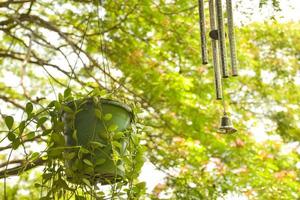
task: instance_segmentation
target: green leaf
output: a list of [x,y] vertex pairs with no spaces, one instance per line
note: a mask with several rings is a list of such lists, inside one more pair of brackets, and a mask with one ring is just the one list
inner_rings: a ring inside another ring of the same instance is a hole
[[53,137],[51,137],[55,144],[59,145],[60,146],[64,146],[65,142],[65,139],[63,135],[58,133],[53,133],[52,136]]
[[112,141],[112,145],[115,147],[120,148],[118,149],[122,149],[122,144],[116,141]]
[[117,168],[121,171],[125,172],[125,169],[123,165],[118,165]]
[[59,111],[60,111],[62,106],[60,102],[56,101],[54,101],[54,105],[56,110]]
[[48,119],[47,117],[42,117],[38,119],[36,127],[37,127],[37,128],[42,126]]
[[50,108],[54,107],[56,102],[57,101],[51,101],[48,105],[47,107]]
[[96,160],[95,164],[96,166],[99,165],[103,165],[101,164],[105,163],[106,159],[102,158],[100,158]]
[[84,159],[83,162],[88,165],[92,167],[93,167],[93,163],[90,161],[86,159]]
[[4,120],[5,120],[5,123],[8,129],[11,130],[13,126],[14,122],[14,118],[11,116],[6,116]]
[[58,97],[59,102],[63,102],[64,99],[62,94],[60,93],[59,92]]
[[83,147],[81,147],[80,149],[80,153],[81,152],[85,154],[91,153],[90,152],[90,151]]
[[101,110],[99,109],[95,109],[95,114],[98,119],[101,119]]
[[56,158],[61,157],[61,155],[63,151],[62,149],[52,148],[48,150],[47,155],[52,158]]
[[59,187],[67,190],[71,190],[67,184],[66,181],[65,181],[62,179],[58,179],[56,183]]
[[98,147],[101,148],[106,146],[106,145],[99,142],[94,141],[90,141],[90,145],[96,148]]
[[118,128],[119,127],[115,124],[113,124],[109,126],[108,131],[112,132],[117,130]]
[[77,142],[78,141],[77,134],[77,130],[75,129],[72,134],[72,139],[73,139]]
[[47,129],[43,131],[42,136],[45,136],[49,134],[54,130],[51,129]]
[[122,138],[124,135],[124,133],[122,132],[118,132],[114,134],[113,137],[114,140],[118,140]]
[[69,160],[73,159],[76,155],[76,153],[74,152],[65,152],[64,154],[64,158],[67,160]]
[[14,141],[16,139],[16,135],[12,132],[9,132],[7,136],[10,141]]
[[12,143],[12,148],[15,150],[19,147],[21,143],[20,139],[15,139]]
[[[107,94],[106,90],[101,90],[97,87],[93,90],[93,95],[96,96],[100,96],[101,97],[106,95]],[[98,85],[94,85],[96,86]]]
[[28,139],[33,139],[35,137],[35,133],[36,132],[32,131],[28,133],[27,136]]
[[62,106],[62,107],[65,112],[70,113],[74,113],[74,111],[69,107],[65,105]]
[[37,152],[33,152],[35,153],[31,154],[29,159],[32,161],[36,160],[40,155],[41,154]]
[[86,200],[86,198],[82,196],[76,195],[75,196],[75,200]]
[[19,125],[19,134],[20,136],[23,132],[25,128],[26,121],[21,121]]
[[28,102],[25,107],[25,110],[28,116],[30,116],[31,112],[32,114],[33,108],[33,104],[29,102]]
[[71,90],[72,89],[68,88],[64,91],[64,98],[68,98],[71,94]]
[[107,121],[111,120],[112,118],[112,114],[110,113],[108,113],[104,115],[104,120]]
[[43,173],[42,178],[47,181],[48,180],[52,178],[53,174],[51,173]]
[[42,187],[44,185],[37,183],[36,183],[33,185],[37,188]]
[[90,181],[88,179],[84,178],[81,180],[87,185],[91,187]]

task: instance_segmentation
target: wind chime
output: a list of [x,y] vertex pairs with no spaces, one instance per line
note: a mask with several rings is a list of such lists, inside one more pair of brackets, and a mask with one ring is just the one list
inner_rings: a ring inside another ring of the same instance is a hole
[[[219,133],[233,133],[237,131],[233,126],[232,122],[227,113],[226,108],[226,104],[225,100],[224,95],[223,85],[224,79],[229,78],[229,74],[227,66],[227,56],[224,23],[222,3],[222,0],[209,0],[209,11],[210,29],[209,36],[211,39],[212,56],[214,72],[215,89],[216,93],[216,99],[222,101],[223,111],[223,115],[221,119],[221,124],[219,128]],[[233,18],[232,4],[232,0],[226,0],[227,21],[229,46],[231,71],[231,76],[236,76],[238,75],[237,71],[236,52]],[[202,64],[206,65],[208,63],[207,42],[206,38],[205,11],[204,6],[205,8],[204,0],[198,0],[199,12],[200,32],[201,46]]]

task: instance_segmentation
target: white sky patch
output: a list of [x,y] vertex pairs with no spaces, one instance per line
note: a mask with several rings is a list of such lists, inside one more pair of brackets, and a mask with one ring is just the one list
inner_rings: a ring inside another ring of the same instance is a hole
[[280,22],[295,21],[299,21],[300,19],[300,5],[299,0],[281,0],[280,6],[282,10],[281,11],[277,13],[273,11],[271,5],[264,6],[261,10],[259,7],[259,4],[260,0],[251,0],[247,1],[243,0],[239,0],[237,1],[232,1],[235,3],[234,10],[235,24],[239,26],[249,24],[255,22],[261,22],[267,19],[270,19],[273,15]]
[[165,0],[166,5],[167,4],[170,4],[175,3],[175,0]]
[[104,20],[106,13],[106,11],[104,7],[100,6],[99,7],[98,15],[100,19]]
[[239,69],[239,74],[240,76],[255,77],[256,75],[255,71],[251,69],[241,69],[240,71]]
[[296,164],[296,168],[299,169],[300,169],[300,162],[297,162]]
[[19,189],[17,192],[18,195],[28,196],[30,193],[31,192],[27,189]]
[[291,153],[297,149],[297,146],[299,149],[299,142],[289,142],[291,143],[287,143],[282,145],[280,150],[280,154],[285,155],[287,155]]
[[282,142],[282,138],[279,135],[275,134],[270,134],[269,136],[268,132],[273,132],[276,130],[276,126],[272,120],[266,119],[253,119],[246,122],[246,126],[247,126],[249,131],[253,137],[256,142],[261,143],[266,142],[267,140],[279,142]]
[[300,145],[296,150],[296,151],[300,156]]
[[6,71],[4,76],[0,77],[0,82],[4,82],[7,86],[14,88],[19,86],[20,82],[20,77],[16,75],[10,71]]
[[116,68],[110,68],[109,71],[110,69],[110,73],[114,75],[114,77],[119,78],[123,77],[123,72],[120,70]]
[[164,179],[167,175],[161,171],[156,169],[154,165],[151,162],[147,161],[146,161],[141,171],[141,173],[139,176],[139,180],[142,181],[146,182],[147,192],[151,192],[155,187],[156,185],[160,183],[164,183]]
[[56,10],[56,12],[58,12],[62,14],[66,12],[66,10],[69,10],[76,14],[81,14],[82,11],[80,10],[75,6],[70,3],[63,3],[65,4],[60,4],[55,6]]
[[206,166],[206,168],[205,168],[207,172],[213,172],[216,168],[217,170],[217,166],[216,162],[215,162],[210,159],[210,160]]
[[276,76],[276,73],[274,72],[269,71],[265,70],[261,70],[261,78],[263,83],[267,84],[271,84]]
[[149,32],[147,32],[146,36],[149,38],[153,37],[155,35],[155,31],[153,30]]
[[[46,35],[44,36],[48,38],[47,39],[51,44],[56,46],[60,45],[61,39],[60,41],[60,36],[58,35],[59,34],[53,31],[50,31],[44,28],[40,28],[39,31],[44,35]],[[39,50],[44,50],[41,48],[39,48]],[[44,51],[43,53],[45,53]]]
[[294,82],[296,85],[300,85],[300,71],[297,71],[297,73],[295,77],[294,78]]
[[249,130],[252,135],[254,138],[256,142],[264,142],[268,140],[269,139],[269,135],[266,132],[266,128],[264,124],[264,123],[257,122],[259,123],[254,123],[250,124],[250,126]]
[[6,180],[9,185],[13,185],[17,183],[20,179],[20,177],[18,176],[9,176],[11,177],[7,177]]

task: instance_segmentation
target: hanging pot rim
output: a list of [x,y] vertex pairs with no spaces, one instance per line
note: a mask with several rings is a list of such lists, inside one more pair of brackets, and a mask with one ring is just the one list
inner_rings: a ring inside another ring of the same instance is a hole
[[[130,115],[130,121],[132,122],[134,119],[134,114],[132,108],[126,104],[116,100],[104,98],[99,98],[99,99],[101,103],[113,105],[121,108],[126,110]],[[92,96],[87,98],[83,98],[75,100],[70,101],[66,103],[67,106],[71,106],[74,102],[79,101],[85,102],[83,103],[85,104],[89,104],[94,103]]]

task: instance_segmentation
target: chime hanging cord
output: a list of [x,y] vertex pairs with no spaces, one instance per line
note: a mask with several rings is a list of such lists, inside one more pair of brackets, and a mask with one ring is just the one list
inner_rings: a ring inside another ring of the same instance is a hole
[[223,111],[225,116],[227,114],[226,109],[226,102],[225,98],[226,94],[225,96],[224,83],[224,79],[222,79],[221,82],[222,87],[221,88],[223,96],[222,101]]

